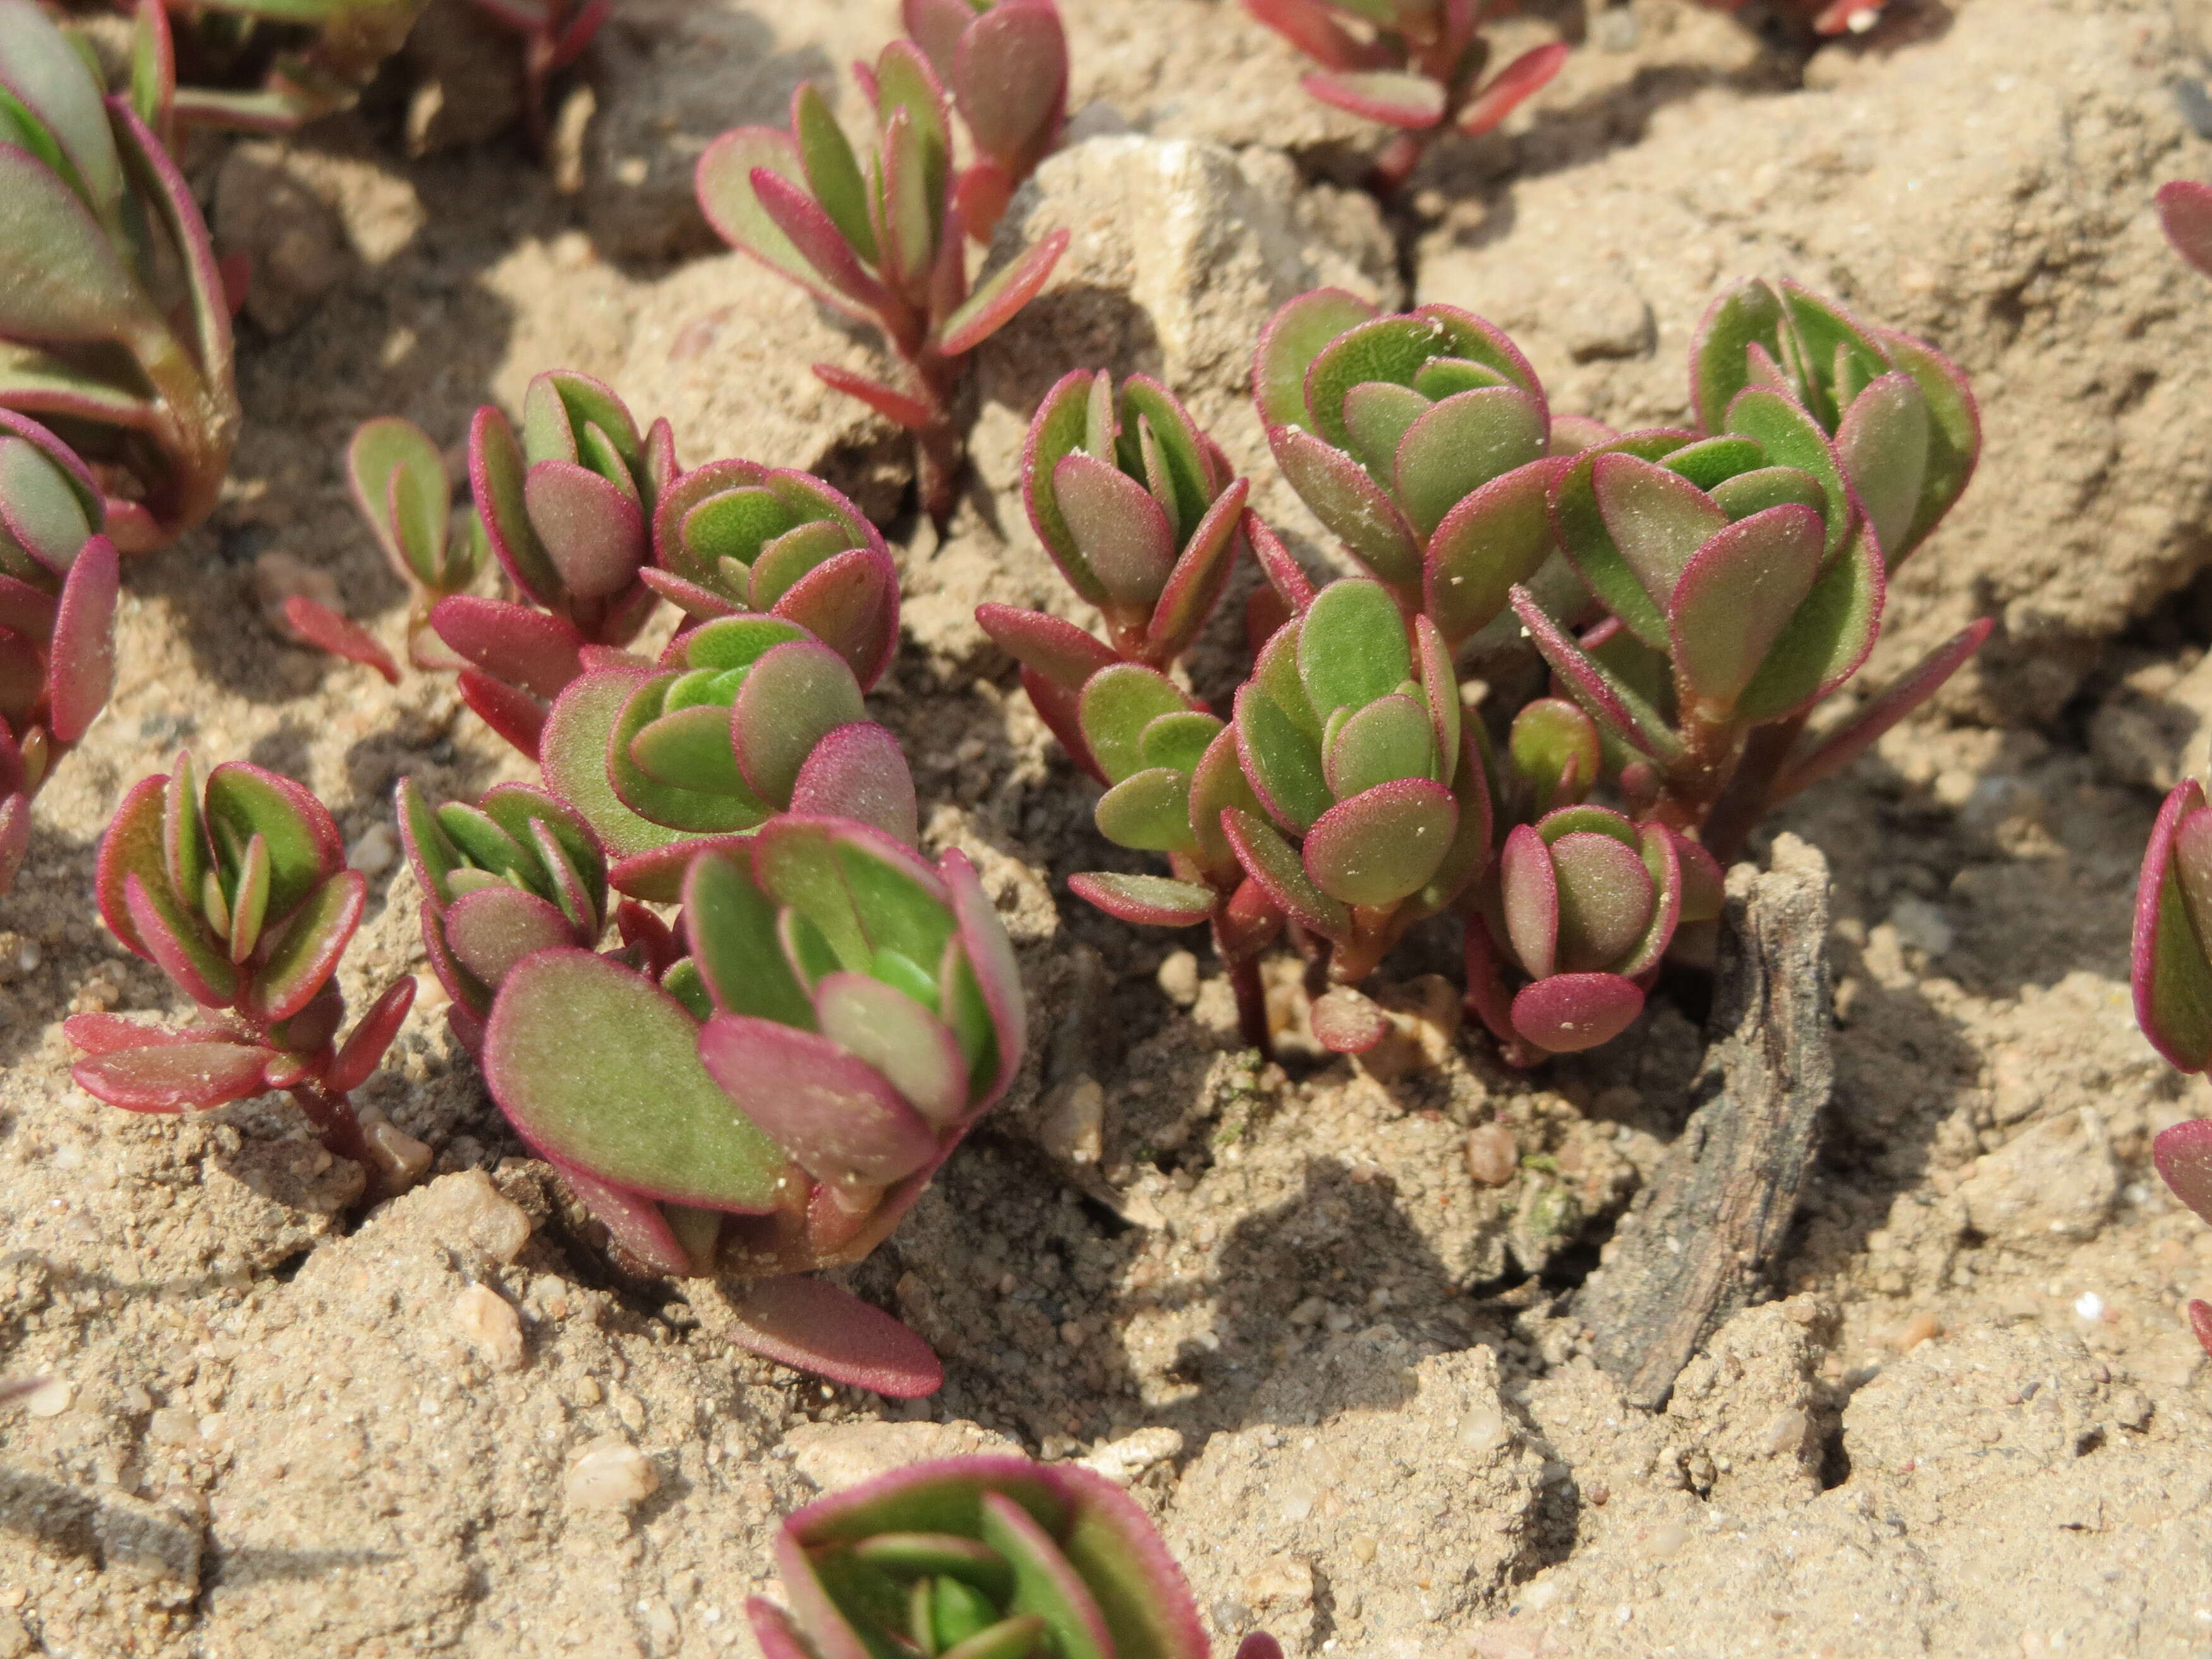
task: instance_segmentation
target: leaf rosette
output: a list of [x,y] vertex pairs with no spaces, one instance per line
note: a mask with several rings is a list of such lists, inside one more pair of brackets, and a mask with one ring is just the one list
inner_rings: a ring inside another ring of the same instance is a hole
[[1255,356],[1252,388],[1282,474],[1321,521],[1408,612],[1424,612],[1455,654],[1504,611],[1512,586],[1533,580],[1555,550],[1546,495],[1562,463],[1553,458],[1550,407],[1534,371],[1510,339],[1490,324],[1454,307],[1428,304],[1404,315],[1378,316],[1371,305],[1340,290],[1320,289],[1290,301],[1266,325]]
[[54,422],[104,480],[109,538],[125,554],[163,545],[204,519],[214,506],[241,418],[234,386],[230,309],[201,214],[184,178],[149,125],[125,99],[106,97],[87,60],[33,0],[0,0],[0,406]]
[[939,1165],[1020,1068],[1025,1031],[1023,996],[1011,945],[965,856],[948,852],[933,865],[878,829],[847,819],[787,813],[745,841],[696,852],[684,870],[681,935],[691,953],[653,975],[576,948],[539,951],[519,962],[499,988],[483,1045],[483,1064],[495,1098],[522,1135],[567,1174],[574,1190],[637,1262],[664,1274],[720,1273],[753,1282],[739,1300],[740,1338],[769,1356],[890,1395],[929,1393],[942,1374],[926,1345],[889,1316],[804,1273],[863,1257],[894,1228]]
[[1251,680],[1238,691],[1232,726],[1243,771],[1261,811],[1231,806],[1220,815],[1223,831],[1246,872],[1291,921],[1334,946],[1329,974],[1340,984],[1363,980],[1412,922],[1446,908],[1488,863],[1493,813],[1485,769],[1462,723],[1457,683],[1441,636],[1424,615],[1407,622],[1390,592],[1379,582],[1353,577],[1332,583],[1262,647]]
[[28,848],[32,800],[62,757],[82,736],[107,700],[115,677],[112,631],[119,574],[117,550],[104,534],[104,500],[91,473],[71,451],[43,426],[0,409],[0,894],[8,891]]
[[[766,1659],[826,1659],[860,1654],[912,1653],[948,1659],[1030,1659],[1054,1654],[1091,1659],[1206,1659],[1206,1638],[1187,1583],[1144,1510],[1106,1478],[1070,1462],[1047,1467],[1012,1457],[964,1457],[913,1465],[820,1499],[788,1516],[776,1538],[775,1556],[789,1608],[756,1597],[747,1612]],[[1273,1642],[1249,1637],[1239,1656],[1275,1656]]]
[[378,1170],[390,1163],[367,1141],[344,1097],[373,1073],[411,1006],[416,982],[405,976],[389,988],[340,1044],[346,1008],[334,976],[363,914],[366,878],[347,867],[337,825],[325,808],[299,783],[245,762],[218,764],[201,781],[188,755],[179,754],[173,774],[144,778],[127,792],[100,845],[95,881],[100,915],[118,939],[217,1018],[175,1033],[108,1015],[80,1015],[65,1023],[69,1036],[87,1054],[72,1073],[79,1085],[105,1103],[139,1112],[200,1110],[279,1089],[292,1092],[333,1151]]

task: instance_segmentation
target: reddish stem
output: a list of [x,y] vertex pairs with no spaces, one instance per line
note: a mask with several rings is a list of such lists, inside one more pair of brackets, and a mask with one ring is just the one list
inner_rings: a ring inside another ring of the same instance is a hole
[[328,1089],[319,1079],[309,1079],[290,1087],[289,1091],[315,1127],[324,1146],[335,1156],[349,1159],[363,1168],[367,1183],[362,1195],[364,1201],[373,1203],[386,1194],[386,1184],[381,1165],[370,1147],[348,1097]]

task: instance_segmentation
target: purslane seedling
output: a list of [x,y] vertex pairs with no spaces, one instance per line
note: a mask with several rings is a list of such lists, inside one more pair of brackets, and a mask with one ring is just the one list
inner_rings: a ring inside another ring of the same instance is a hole
[[64,1030],[85,1056],[73,1069],[76,1082],[103,1102],[133,1111],[166,1113],[204,1109],[280,1089],[298,1103],[329,1151],[363,1165],[373,1194],[398,1172],[388,1146],[367,1135],[347,1097],[374,1073],[411,1006],[416,985],[410,975],[395,981],[340,1042],[347,1009],[334,977],[364,911],[366,878],[346,866],[343,843],[330,812],[298,782],[246,763],[222,763],[201,778],[188,755],[179,755],[173,773],[145,778],[128,790],[100,843],[96,878],[100,915],[117,939],[151,963],[209,1014],[201,1023],[174,1031],[109,1014],[76,1014]]
[[91,466],[107,499],[106,535],[126,555],[159,547],[203,520],[216,502],[240,418],[234,383],[230,310],[200,212],[183,177],[151,129],[125,100],[107,99],[84,58],[33,0],[0,0],[0,404],[51,423]]
[[[897,385],[821,363],[813,370],[828,385],[857,398],[915,435],[923,506],[941,525],[949,518],[965,452],[956,408],[968,354],[1009,321],[1042,287],[1069,238],[1058,230],[971,287],[968,262],[969,208],[963,208],[948,100],[925,47],[903,40],[887,45],[872,69],[855,66],[875,115],[866,148],[856,152],[817,86],[804,82],[793,94],[790,130],[747,126],[721,135],[699,158],[696,191],[704,215],[723,239],[803,288],[836,313],[877,326],[902,368]],[[1032,52],[1026,33],[1005,33],[998,77],[975,84],[980,95],[1005,100],[1006,113],[1054,106],[1065,91],[1065,54],[1054,64],[1040,35]],[[990,13],[1018,22],[1051,9],[1033,0],[1005,0]]]
[[[672,432],[664,420],[641,434],[627,408],[608,387],[589,377],[565,369],[537,375],[526,391],[521,434],[496,405],[480,406],[471,426],[469,465],[476,514],[491,553],[520,598],[508,600],[448,591],[428,607],[429,629],[463,665],[458,684],[463,698],[500,736],[534,756],[548,706],[600,650],[621,648],[635,637],[658,600],[641,574],[653,556],[652,525],[660,494],[678,473]],[[434,493],[418,453],[407,486],[426,497]],[[423,561],[444,581],[463,574],[449,557]],[[436,547],[423,507],[419,553]],[[410,554],[406,562],[428,596],[428,588]]]
[[949,1153],[1019,1071],[1026,1031],[1020,975],[996,913],[964,855],[950,851],[932,864],[894,836],[852,819],[786,812],[744,839],[694,849],[681,870],[683,957],[636,967],[575,948],[538,949],[508,969],[487,1024],[482,1058],[495,1097],[524,1138],[562,1170],[572,1188],[634,1259],[654,1272],[684,1276],[717,1273],[738,1281],[735,1338],[773,1358],[896,1397],[929,1394],[941,1383],[942,1370],[926,1344],[894,1318],[809,1273],[864,1257],[893,1230]]
[[[1269,529],[1247,512],[1239,528],[1268,578],[1248,614],[1255,659],[1226,725],[1162,672],[1204,617],[1169,607],[1183,569],[1165,501],[1139,481],[1170,471],[1114,430],[1109,388],[1071,379],[1046,402],[1030,436],[1031,511],[1041,541],[1108,623],[1111,647],[1054,617],[987,606],[978,619],[1020,661],[1033,702],[1073,755],[1106,786],[1097,822],[1118,845],[1169,854],[1172,875],[1079,877],[1079,894],[1132,922],[1213,926],[1249,1040],[1265,1046],[1255,957],[1285,925],[1309,959],[1309,989],[1358,985],[1415,921],[1455,910],[1465,923],[1468,1002],[1517,1064],[1608,1041],[1634,1018],[1669,949],[1719,912],[1722,872],[1764,811],[1846,763],[1940,687],[1989,635],[1972,624],[1844,720],[1814,732],[1812,712],[1856,673],[1877,640],[1887,580],[1957,501],[1979,453],[1978,418],[1961,374],[1925,344],[1859,322],[1796,284],[1749,282],[1722,297],[1693,343],[1692,425],[1626,434],[1553,412],[1532,364],[1490,323],[1442,303],[1388,317],[1349,292],[1320,289],[1286,303],[1261,334],[1253,392],[1282,476],[1365,574],[1316,588]],[[1316,1033],[1327,1046],[1359,1049],[1381,1030],[1340,997]],[[1081,520],[1062,508],[1070,482],[1082,484]],[[1529,697],[1532,653],[1553,676]]]
[[1320,66],[1300,79],[1305,92],[1322,102],[1400,131],[1375,161],[1370,183],[1385,196],[1402,185],[1435,138],[1455,131],[1471,136],[1489,132],[1558,73],[1569,48],[1557,42],[1530,49],[1485,80],[1492,48],[1481,31],[1487,14],[1508,9],[1485,0],[1244,0],[1250,14]]
[[976,241],[988,243],[1013,192],[1059,142],[1066,123],[1068,62],[1064,28],[1052,0],[901,0],[905,33],[926,54],[967,131],[975,158],[960,173],[953,196],[964,229]]
[[106,704],[114,681],[113,624],[119,576],[117,550],[105,534],[102,493],[84,464],[50,431],[27,418],[0,409],[0,895],[9,890],[29,847],[33,799]]
[[[2199,781],[2186,778],[2169,793],[2155,823],[2139,877],[2132,937],[2131,982],[2138,1026],[2160,1054],[2184,1073],[2201,1073],[2212,1061],[2212,808]],[[2154,1162],[2169,1188],[2199,1218],[2212,1224],[2212,1120],[2195,1119],[2171,1126],[2154,1139]],[[2212,276],[2212,186],[2179,180],[2161,187],[2156,197],[2163,228],[2174,250],[2198,272]],[[2189,1322],[2208,1355],[2212,1355],[2212,1304],[2198,1298],[2188,1304]]]
[[[787,1606],[754,1597],[746,1613],[765,1659],[847,1659],[857,1654],[908,1653],[972,1659],[1036,1659],[1077,1653],[1096,1659],[1207,1659],[1204,1629],[1185,1580],[1146,1511],[1114,1483],[1075,1462],[1042,1466],[1016,1457],[973,1456],[915,1464],[821,1498],[787,1516],[776,1536],[775,1555]],[[1243,1638],[1237,1659],[1280,1659],[1273,1638],[1257,1632]]]

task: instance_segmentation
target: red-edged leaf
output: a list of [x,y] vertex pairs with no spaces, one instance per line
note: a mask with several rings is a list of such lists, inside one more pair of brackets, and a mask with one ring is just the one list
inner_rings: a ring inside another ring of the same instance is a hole
[[1224,592],[1232,569],[1250,487],[1248,481],[1238,478],[1223,491],[1193,531],[1158,599],[1146,638],[1147,659],[1161,665],[1176,660],[1195,638]]
[[801,187],[767,167],[754,167],[750,176],[752,190],[763,212],[822,280],[869,312],[882,311],[892,302],[889,290],[863,266],[857,254],[818,203]]
[[1314,419],[1304,390],[1310,364],[1330,343],[1348,330],[1377,316],[1376,305],[1346,290],[1324,287],[1295,297],[1280,307],[1263,327],[1255,351],[1252,385],[1253,397],[1267,427],[1313,428]]
[[501,883],[463,894],[446,912],[445,930],[449,946],[463,967],[484,986],[496,989],[516,963],[536,951],[576,945],[575,930],[556,906],[532,893]]
[[918,803],[911,774],[895,737],[879,724],[862,720],[832,729],[815,744],[800,768],[792,790],[791,810],[797,813],[852,818],[881,830],[910,847],[919,845]]
[[1323,1048],[1337,1054],[1361,1054],[1376,1046],[1390,1035],[1394,1026],[1387,1013],[1370,998],[1350,986],[1335,986],[1313,1004],[1310,1017],[1313,1035]]
[[2178,1198],[2202,1219],[2212,1224],[2212,1119],[2194,1119],[2178,1123],[2160,1132],[2153,1141],[2154,1161],[2160,1175]]
[[1643,1011],[1644,994],[1632,981],[1613,974],[1559,974],[1525,987],[1512,1000],[1512,1024],[1516,1033],[1525,1041],[1551,1054],[1575,1053],[1598,1047],[1624,1032]]
[[813,374],[832,388],[860,400],[896,425],[912,431],[923,431],[939,423],[943,416],[926,400],[834,364],[817,362],[811,365]]
[[1359,40],[1339,24],[1326,8],[1312,0],[1245,0],[1246,9],[1255,19],[1278,33],[1304,54],[1329,69],[1349,71],[1376,68],[1387,62],[1387,50],[1377,42]]
[[927,1165],[938,1150],[936,1133],[880,1073],[823,1035],[748,1016],[720,1013],[708,1022],[698,1038],[701,1062],[748,1117],[819,1181],[857,1190],[887,1186]]
[[653,1272],[682,1279],[712,1272],[712,1261],[696,1261],[675,1233],[659,1202],[641,1194],[605,1182],[556,1160],[562,1181],[580,1204],[608,1230],[611,1242]]
[[769,613],[802,625],[844,659],[864,692],[873,687],[895,656],[898,641],[899,594],[896,568],[885,550],[866,546],[841,552],[805,574],[777,599]]
[[1078,694],[1091,677],[1121,660],[1110,647],[1069,622],[1049,615],[988,602],[975,608],[975,620],[994,641],[1022,664],[1042,675],[1071,694]]
[[1209,920],[1214,906],[1213,890],[1203,885],[1157,876],[1100,872],[1072,875],[1068,879],[1069,890],[1107,914],[1133,925],[1177,927],[1194,926]]
[[942,1366],[926,1342],[896,1318],[819,1279],[803,1275],[753,1281],[730,1299],[736,1322],[723,1328],[728,1338],[780,1364],[896,1399],[918,1398],[933,1394],[943,1385]]
[[358,925],[366,900],[366,878],[358,871],[347,870],[328,880],[296,909],[247,982],[240,1006],[250,1015],[273,1022],[289,1018],[306,1006],[328,981]]
[[325,1077],[325,1086],[342,1096],[362,1085],[375,1072],[385,1054],[398,1036],[415,1000],[417,986],[413,975],[406,975],[392,983],[352,1030]]
[[339,658],[374,670],[393,686],[400,683],[400,669],[383,646],[361,625],[306,595],[294,594],[286,599],[283,612],[288,626],[301,641]]
[[1501,70],[1462,111],[1456,119],[1461,131],[1471,136],[1490,131],[1504,120],[1515,108],[1548,82],[1566,60],[1571,48],[1564,42],[1553,42],[1528,51]]
[[264,1092],[264,1071],[270,1056],[266,1049],[238,1042],[206,1041],[155,1045],[105,1052],[76,1062],[70,1073],[79,1085],[106,1103],[137,1112],[167,1113],[210,1109]]
[[1243,867],[1278,908],[1309,931],[1340,941],[1349,935],[1352,921],[1346,905],[1316,887],[1299,857],[1271,823],[1249,812],[1233,807],[1223,814],[1224,830]]
[[1360,71],[1311,70],[1300,77],[1300,87],[1317,100],[1361,117],[1400,128],[1421,131],[1434,126],[1443,118],[1446,100],[1443,87],[1424,76],[1397,70],[1380,70]]
[[175,1030],[150,1026],[124,1016],[103,1013],[73,1014],[64,1021],[64,1032],[68,1040],[83,1054],[96,1056],[122,1050],[183,1044],[240,1040],[236,1033],[222,1026],[194,1026]]
[[534,762],[538,758],[541,737],[548,718],[547,706],[524,690],[478,671],[465,669],[457,678],[456,688],[465,702],[497,736]]
[[1254,513],[1247,511],[1241,520],[1242,531],[1253,549],[1271,589],[1278,595],[1289,612],[1294,616],[1310,605],[1316,592],[1311,580],[1289,552],[1279,536]]
[[49,728],[58,742],[72,744],[81,739],[111,695],[114,676],[113,623],[119,578],[118,557],[114,545],[105,536],[94,536],[78,551],[64,586],[49,650]]
[[937,866],[949,896],[960,945],[992,1020],[998,1056],[997,1073],[976,1098],[972,1111],[980,1112],[994,1101],[1020,1071],[1027,1045],[1028,1018],[1020,966],[997,911],[968,856],[955,848],[943,854]]
[[578,652],[585,641],[576,628],[558,616],[523,605],[471,595],[453,595],[440,600],[431,611],[431,627],[447,645],[492,677],[548,700],[556,698],[584,669]]
[[2206,809],[2204,792],[2194,779],[2185,779],[2167,796],[2153,829],[2140,874],[2131,938],[2131,981],[2136,1019],[2146,1037],[2175,1067],[2186,1073],[2201,1072],[2212,1059],[2212,965],[2185,896],[2175,844],[2185,824],[2202,816]]
[[1546,613],[1524,586],[1513,588],[1510,602],[1517,618],[1550,667],[1565,683],[1571,694],[1602,728],[1639,753],[1661,760],[1680,752],[1680,742],[1640,699],[1581,648]]
[[751,125],[725,132],[702,152],[695,169],[695,191],[704,216],[722,239],[801,286],[845,315],[865,319],[869,313],[825,281],[768,211],[755,189],[754,174],[769,168],[795,186],[804,175],[798,143],[790,133],[775,129]]
[[238,974],[226,955],[208,939],[198,918],[180,909],[162,881],[148,882],[134,871],[123,878],[124,896],[134,932],[145,945],[145,953],[177,986],[204,1006],[229,1006],[238,993]]
[[1323,891],[1346,904],[1376,909],[1395,904],[1425,886],[1450,849],[1458,819],[1457,805],[1449,789],[1425,779],[1406,779],[1378,785],[1332,807],[1315,824],[1304,842],[1303,856],[1307,876]]
[[2173,181],[2161,186],[2155,196],[2164,232],[2177,252],[2200,271],[2212,276],[2212,187],[2193,181]]
[[1421,575],[1421,555],[1418,541],[1389,495],[1351,457],[1305,430],[1276,426],[1268,431],[1269,442],[1286,481],[1322,521],[1379,580],[1400,590],[1417,589]]
[[986,279],[937,329],[939,350],[950,356],[958,356],[972,350],[1003,326],[1041,290],[1072,238],[1070,230],[1057,230]]
[[579,462],[553,458],[530,466],[524,480],[524,497],[532,526],[558,575],[563,597],[569,599],[604,599],[619,592],[630,583],[648,551],[646,524],[641,502],[634,495]]
[[1668,609],[1673,659],[1683,682],[1697,694],[1723,708],[1732,707],[1759,672],[1820,575],[1824,532],[1820,516],[1808,507],[1781,506],[1760,512],[1717,532],[1696,551],[1675,584]]
[[1536,980],[1553,974],[1557,960],[1560,905],[1558,877],[1547,847],[1534,827],[1519,824],[1508,836],[1500,854],[1498,869],[1499,896],[1508,941],[1522,969]]

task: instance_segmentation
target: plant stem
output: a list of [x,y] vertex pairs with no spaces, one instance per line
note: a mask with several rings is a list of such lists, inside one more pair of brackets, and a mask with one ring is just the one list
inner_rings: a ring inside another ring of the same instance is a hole
[[1258,1049],[1263,1060],[1273,1058],[1272,1031],[1258,959],[1255,957],[1232,962],[1224,960],[1224,967],[1237,1005],[1240,1034],[1247,1046]]
[[1734,776],[1707,813],[1701,836],[1707,849],[1724,868],[1742,854],[1750,833],[1768,805],[1773,781],[1796,745],[1805,723],[1803,716],[1753,729]]
[[310,1079],[291,1086],[289,1091],[314,1125],[325,1147],[334,1155],[351,1160],[362,1167],[367,1181],[362,1200],[372,1203],[385,1194],[386,1182],[382,1166],[371,1149],[348,1098],[328,1089],[319,1079]]
[[1443,129],[1441,127],[1399,132],[1376,157],[1364,183],[1370,193],[1386,201],[1401,188],[1423,156],[1434,137]]

